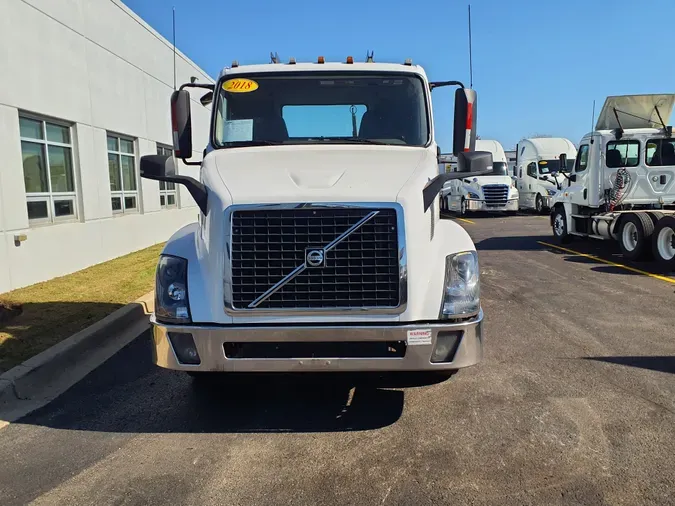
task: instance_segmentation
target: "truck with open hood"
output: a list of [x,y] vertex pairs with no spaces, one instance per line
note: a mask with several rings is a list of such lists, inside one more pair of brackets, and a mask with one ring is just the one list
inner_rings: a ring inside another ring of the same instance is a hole
[[[224,68],[215,84],[184,83],[170,98],[175,156],[148,155],[141,158],[142,177],[185,185],[199,207],[199,220],[177,231],[166,244],[158,262],[153,326],[154,360],[158,366],[187,371],[199,377],[203,372],[372,371],[452,371],[478,363],[482,355],[482,315],[478,256],[471,238],[456,222],[439,219],[438,193],[449,179],[490,174],[492,154],[475,150],[476,93],[456,81],[430,82],[422,68],[409,61],[399,64],[347,61],[329,64],[322,57],[311,63],[290,62]],[[457,156],[460,172],[438,174],[438,147],[431,104],[432,89],[455,86],[453,153]],[[191,109],[211,104],[211,126],[202,161],[192,160]],[[175,158],[199,167],[199,180],[177,173]],[[202,98],[190,95],[201,88]]]
[[493,170],[491,175],[457,179],[447,182],[441,192],[441,209],[454,212],[461,216],[467,213],[480,211],[489,212],[505,212],[512,215],[517,213],[519,206],[519,195],[515,183],[508,173],[508,162],[502,145],[497,140],[476,139],[475,150],[480,151],[491,152],[493,159]]
[[[581,139],[576,160],[570,173],[564,175],[568,184],[552,198],[551,223],[554,237],[561,242],[567,242],[576,236],[618,241],[624,256],[631,260],[648,259],[653,256],[661,267],[668,272],[675,270],[675,139],[672,134],[672,126],[667,125],[675,103],[675,94],[610,96],[606,99],[594,130]],[[561,152],[559,165],[564,166],[570,160]]]

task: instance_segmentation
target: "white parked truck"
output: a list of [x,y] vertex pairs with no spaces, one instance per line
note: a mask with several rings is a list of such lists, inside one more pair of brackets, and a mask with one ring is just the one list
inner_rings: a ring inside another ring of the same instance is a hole
[[493,171],[492,175],[458,179],[447,182],[441,192],[441,209],[454,212],[462,216],[469,212],[481,211],[496,212],[506,212],[510,214],[516,214],[518,210],[519,195],[514,181],[508,174],[508,162],[502,146],[498,141],[477,139],[475,146],[476,151],[490,152],[493,157]]
[[624,256],[632,261],[653,255],[665,271],[675,271],[675,140],[672,136],[672,126],[667,126],[675,101],[675,94],[661,95],[632,95],[607,97],[594,131],[584,136],[580,143],[577,158],[572,171],[568,176],[569,185],[555,195],[551,212],[551,223],[554,235],[560,242],[566,242],[576,236],[618,241]]
[[[439,218],[438,195],[444,183],[453,178],[490,173],[492,162],[491,154],[475,151],[476,93],[455,81],[429,82],[423,69],[407,60],[405,64],[364,62],[327,63],[320,57],[316,63],[276,63],[225,68],[214,85],[184,84],[171,97],[175,157],[200,165],[200,181],[176,174],[173,157],[154,155],[141,158],[141,175],[148,179],[185,184],[200,208],[199,222],[184,226],[171,237],[160,256],[156,276],[156,303],[153,316],[154,360],[159,366],[191,372],[199,378],[203,372],[405,371],[437,371],[446,373],[478,363],[482,355],[482,324],[478,256],[470,236],[457,223]],[[438,149],[431,104],[432,89],[449,85],[456,86],[453,150],[464,173],[438,174]],[[211,130],[203,161],[191,162],[190,88],[208,88],[200,102],[212,104]]]
[[[519,204],[521,209],[532,209],[541,214],[550,209],[552,196],[566,183],[564,175],[573,166],[576,156],[576,149],[573,143],[565,138],[532,138],[519,141],[516,149],[517,157],[514,175],[519,193]],[[559,165],[559,156],[563,152],[567,158],[567,166],[562,168]]]

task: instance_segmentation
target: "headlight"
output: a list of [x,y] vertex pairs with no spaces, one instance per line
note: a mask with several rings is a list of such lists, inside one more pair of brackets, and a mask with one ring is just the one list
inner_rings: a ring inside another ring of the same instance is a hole
[[480,285],[478,257],[476,251],[469,251],[446,256],[444,292],[443,304],[441,309],[440,320],[460,316],[477,314],[480,309]]
[[187,259],[166,255],[160,255],[156,273],[155,304],[155,314],[157,319],[169,323],[191,323],[187,287]]
[[547,192],[549,196],[552,196],[556,194],[557,192],[557,190],[551,189],[547,189]]
[[473,192],[468,192],[468,198],[471,199],[480,199],[479,195]]

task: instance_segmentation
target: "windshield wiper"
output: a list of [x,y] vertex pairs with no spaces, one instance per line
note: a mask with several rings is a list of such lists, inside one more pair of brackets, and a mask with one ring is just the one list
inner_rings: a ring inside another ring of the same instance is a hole
[[285,143],[281,141],[261,140],[247,140],[245,141],[235,141],[225,142],[225,144],[232,147],[247,146],[255,146],[276,145],[281,145]]
[[320,137],[319,139],[323,141],[344,142],[351,143],[364,144],[385,145],[390,144],[385,142],[375,140],[357,137]]

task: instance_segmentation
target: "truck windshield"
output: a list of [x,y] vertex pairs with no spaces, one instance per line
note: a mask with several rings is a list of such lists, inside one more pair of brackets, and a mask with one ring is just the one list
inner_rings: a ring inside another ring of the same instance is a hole
[[560,169],[560,163],[558,159],[542,160],[538,162],[539,170],[539,174],[549,174],[555,172],[570,172],[574,166],[575,160],[574,158],[567,158],[567,167]]
[[423,79],[409,73],[388,73],[342,72],[338,73],[312,72],[285,73],[243,74],[220,82],[216,110],[216,116],[213,135],[215,147],[238,147],[250,145],[305,144],[309,143],[372,144],[415,146],[425,146],[429,139],[428,116]]
[[500,176],[505,175],[509,175],[508,171],[507,164],[506,162],[493,162],[493,171],[492,175],[496,175]]

